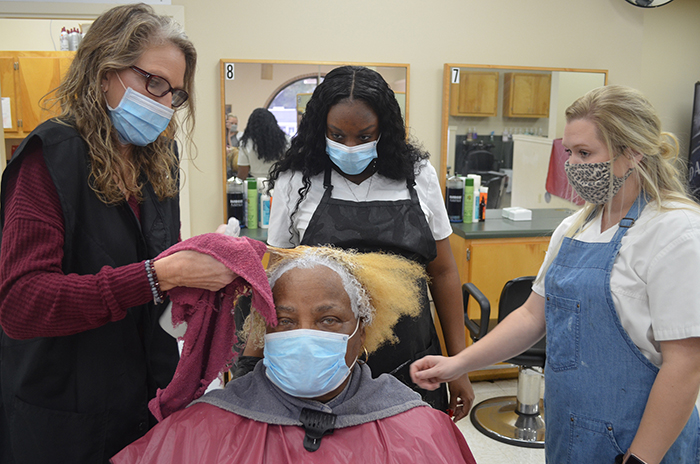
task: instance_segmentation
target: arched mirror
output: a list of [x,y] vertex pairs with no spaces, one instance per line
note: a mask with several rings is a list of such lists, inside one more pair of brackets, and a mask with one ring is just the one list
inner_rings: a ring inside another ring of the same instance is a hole
[[594,88],[607,84],[607,70],[498,66],[492,65],[444,64],[440,175],[440,179],[444,189],[448,165],[451,173],[466,174],[468,155],[474,151],[485,150],[491,153],[489,170],[497,170],[505,173],[509,179],[498,207],[519,206],[526,208],[547,208],[572,206],[568,202],[546,195],[545,184],[553,139],[562,137],[564,125],[564,110],[577,98]]
[[[275,115],[279,125],[289,136],[293,137],[306,104],[316,86],[322,81],[327,73],[338,66],[351,65],[367,66],[381,74],[394,91],[401,107],[405,122],[408,128],[409,102],[408,94],[409,84],[409,64],[368,63],[310,62],[252,60],[230,60],[222,59],[220,63],[221,85],[221,122],[223,181],[225,193],[227,177],[235,174],[236,137],[239,141],[244,131],[249,115],[257,108],[266,108]],[[227,201],[224,200],[224,221],[227,221]],[[234,121],[237,132],[230,130]]]

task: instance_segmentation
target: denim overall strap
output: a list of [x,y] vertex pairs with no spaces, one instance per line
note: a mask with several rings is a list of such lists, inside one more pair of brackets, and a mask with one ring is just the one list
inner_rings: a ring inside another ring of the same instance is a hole
[[[616,456],[629,448],[639,426],[658,369],[638,349],[622,326],[613,303],[610,286],[610,275],[624,235],[634,224],[646,203],[646,198],[640,194],[609,243],[587,243],[565,237],[557,256],[547,272],[545,280],[545,308],[547,343],[545,378],[546,461],[551,464],[576,463],[613,463]],[[696,409],[679,437],[661,462],[698,463],[699,420]]]

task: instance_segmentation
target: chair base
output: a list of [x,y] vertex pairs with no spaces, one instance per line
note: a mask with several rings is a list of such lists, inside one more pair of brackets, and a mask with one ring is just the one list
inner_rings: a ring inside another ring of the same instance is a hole
[[544,403],[540,399],[539,413],[533,414],[525,414],[516,412],[517,400],[516,395],[507,397],[498,397],[485,400],[473,407],[470,415],[471,421],[477,430],[489,437],[504,443],[516,446],[531,448],[544,448],[545,426],[543,417],[544,413]]

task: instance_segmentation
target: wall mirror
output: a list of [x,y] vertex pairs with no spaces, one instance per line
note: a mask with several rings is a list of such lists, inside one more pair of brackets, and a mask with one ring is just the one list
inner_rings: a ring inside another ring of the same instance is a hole
[[[565,109],[577,98],[594,88],[607,84],[607,70],[498,66],[492,65],[444,64],[442,112],[441,153],[439,173],[443,188],[450,166],[450,174],[465,174],[467,153],[483,146],[495,156],[492,170],[503,170],[509,177],[508,193],[513,195],[505,195],[499,206],[556,207],[557,203],[545,205],[544,186],[552,140],[563,135]],[[514,162],[514,153],[523,142],[542,146],[533,150],[544,153],[544,168],[538,165],[528,151]],[[517,192],[511,189],[519,186],[518,201],[510,204],[511,198],[515,199]],[[517,172],[518,162],[524,159],[526,166]],[[525,192],[534,198],[526,198]]]
[[[369,67],[380,73],[394,91],[400,104],[407,128],[409,115],[409,64],[404,64],[278,61],[252,60],[231,60],[221,59],[220,63],[221,87],[221,127],[222,159],[224,192],[226,192],[227,176],[233,174],[230,161],[235,150],[227,146],[227,115],[236,116],[239,136],[243,133],[249,115],[256,108],[266,108],[274,114],[281,128],[291,137],[296,133],[296,129],[307,102],[318,83],[322,82],[326,74],[336,67],[346,65],[356,65]],[[224,223],[227,219],[227,201],[224,200]]]

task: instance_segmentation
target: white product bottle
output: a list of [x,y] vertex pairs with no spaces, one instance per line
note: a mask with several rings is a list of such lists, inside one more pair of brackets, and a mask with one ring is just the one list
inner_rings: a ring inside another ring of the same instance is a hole
[[80,36],[78,30],[74,28],[68,33],[69,49],[70,51],[74,51],[78,48],[80,40]]
[[68,34],[65,27],[63,27],[60,34],[60,50],[63,51],[69,51],[69,47]]
[[268,181],[266,178],[258,178],[257,181],[258,188],[259,208],[259,212],[258,216],[259,220],[259,227],[265,229],[269,227],[270,206],[271,202],[271,198],[267,191],[268,185],[267,187]]
[[473,202],[474,200],[473,212],[472,210],[473,215],[472,222],[479,222],[479,209],[480,195],[479,195],[481,183],[481,176],[474,174],[470,174],[466,177],[473,178],[474,189]]

